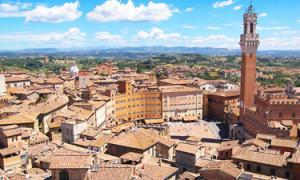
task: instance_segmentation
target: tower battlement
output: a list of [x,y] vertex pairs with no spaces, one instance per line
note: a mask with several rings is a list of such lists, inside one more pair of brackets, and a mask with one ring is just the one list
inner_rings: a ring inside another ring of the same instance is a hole
[[266,94],[262,94],[258,96],[260,99],[266,101],[270,104],[277,104],[281,105],[294,104],[300,104],[300,100],[296,98],[289,98],[289,96],[287,94],[283,93],[278,93],[274,94],[268,93]]

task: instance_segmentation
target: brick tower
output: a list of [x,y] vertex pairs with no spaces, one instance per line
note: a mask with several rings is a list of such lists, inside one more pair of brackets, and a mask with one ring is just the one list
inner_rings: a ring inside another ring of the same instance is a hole
[[240,43],[242,55],[241,74],[240,100],[240,114],[241,116],[245,113],[245,108],[252,107],[254,104],[255,93],[256,77],[256,55],[257,49],[259,45],[259,34],[256,33],[257,15],[254,10],[252,3],[247,9],[245,13],[243,18],[244,26],[244,33],[240,37]]

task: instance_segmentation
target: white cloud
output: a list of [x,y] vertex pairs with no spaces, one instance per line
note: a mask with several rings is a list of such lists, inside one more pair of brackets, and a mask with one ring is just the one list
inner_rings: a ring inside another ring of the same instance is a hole
[[185,9],[185,12],[192,12],[194,9],[195,8],[189,7]]
[[242,7],[242,5],[238,5],[238,6],[233,7],[233,10],[237,10],[236,11],[241,9]]
[[210,30],[220,30],[222,28],[215,26],[206,26],[205,29]]
[[81,16],[82,13],[78,10],[79,8],[79,1],[75,1],[77,2],[69,3],[65,3],[61,6],[57,6],[49,7],[43,5],[39,5],[37,6],[32,10],[27,12],[26,15],[26,21],[41,22],[45,22],[58,23],[66,21],[73,21],[77,19]]
[[271,27],[257,26],[257,30],[286,30],[291,28],[288,26],[275,26]]
[[197,29],[195,26],[186,24],[182,26],[182,28],[187,29]]
[[298,22],[299,23],[300,23],[300,19],[296,21]]
[[213,7],[216,8],[224,8],[225,6],[229,6],[233,4],[234,2],[234,0],[225,0],[223,1],[218,1],[213,4]]
[[26,13],[26,10],[32,5],[29,3],[0,3],[0,17],[24,17]]
[[121,1],[117,0],[107,0],[101,5],[96,6],[93,11],[92,11],[87,14],[87,18],[90,20],[102,22],[117,21],[161,21],[169,19],[173,14],[174,12],[167,4],[163,3],[155,3],[151,1],[146,5],[142,4],[136,7],[132,0],[130,0],[126,3],[122,3]]
[[300,36],[294,36],[288,37],[283,36],[279,37],[272,37],[266,38],[261,40],[261,46],[260,44],[261,49],[265,49],[280,50],[299,50],[300,44]]
[[15,33],[1,34],[0,37],[0,41],[9,42],[15,42],[19,43],[22,42],[39,44],[44,46],[51,45],[63,46],[68,45],[73,45],[71,46],[77,45],[83,42],[85,39],[86,34],[81,32],[80,29],[76,28],[70,28],[68,31],[60,33],[56,32],[44,33]]
[[123,37],[119,35],[114,35],[109,32],[97,32],[96,35],[96,40],[102,41],[110,43],[123,43],[124,41]]
[[274,35],[291,35],[300,34],[300,31],[294,30],[283,30],[285,31],[275,32]]
[[181,38],[181,34],[177,33],[165,33],[162,29],[155,27],[154,27],[149,31],[140,31],[135,35],[133,39],[136,41],[137,40],[177,40]]
[[258,17],[264,17],[268,15],[267,13],[262,13],[258,14]]
[[230,38],[224,35],[210,35],[206,37],[201,36],[197,36],[192,38],[191,41],[190,40],[192,46],[207,47],[216,47],[233,49],[234,48],[239,48],[238,42],[240,41],[237,39]]

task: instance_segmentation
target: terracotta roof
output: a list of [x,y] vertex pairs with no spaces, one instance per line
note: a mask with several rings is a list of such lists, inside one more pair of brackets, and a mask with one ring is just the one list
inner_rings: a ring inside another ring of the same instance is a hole
[[139,161],[143,158],[143,154],[141,154],[133,152],[130,152],[126,153],[119,157],[122,159],[130,161]]
[[98,129],[89,128],[87,129],[81,133],[80,134],[81,136],[85,136],[89,137],[96,138],[96,136],[100,134],[100,130]]
[[200,89],[191,87],[178,85],[173,85],[175,86],[160,86],[159,88],[162,93],[176,93],[183,92],[181,93],[192,92],[196,92],[201,93],[201,90]]
[[269,146],[269,144],[262,140],[255,138],[251,139],[246,140],[242,145],[244,146],[253,145],[254,145],[261,148],[265,148]]
[[168,78],[170,79],[164,79],[160,80],[160,82],[169,83],[167,84],[174,85],[185,85],[190,84],[194,81],[192,80],[177,79]]
[[271,146],[283,147],[292,148],[296,148],[298,144],[299,143],[295,140],[289,139],[283,139],[275,138],[271,140]]
[[63,149],[57,152],[52,156],[49,169],[89,169],[91,164],[91,155],[87,153],[82,153]]
[[190,173],[192,172],[185,171],[184,173],[180,175],[179,180],[195,180],[201,175],[194,173]]
[[218,151],[222,151],[231,149],[236,146],[238,145],[239,141],[240,140],[232,140],[230,141],[226,141],[222,142],[218,148]]
[[107,143],[113,136],[114,135],[108,134],[101,134],[95,139],[97,140],[93,140],[90,144],[90,146],[96,147],[100,147]]
[[156,141],[150,136],[148,134],[136,131],[134,132],[130,132],[126,134],[116,137],[112,139],[107,143],[112,144],[114,144],[120,146],[133,148],[138,149],[145,150],[155,145]]
[[300,149],[296,149],[298,150],[293,154],[291,159],[288,161],[292,163],[300,164]]
[[22,114],[18,114],[14,115],[5,117],[5,119],[0,120],[0,125],[4,125],[19,124],[31,124],[35,123],[36,120],[35,119],[31,119],[27,117],[26,117]]
[[91,140],[85,140],[80,138],[76,140],[75,140],[73,144],[76,145],[86,148],[91,144]]
[[165,122],[164,119],[145,119],[145,124],[163,124]]
[[200,170],[200,174],[204,171],[217,170],[221,171],[235,178],[237,178],[241,175],[243,171],[241,169],[237,168],[237,166],[229,161],[211,161],[204,168]]
[[160,137],[155,140],[159,141],[157,142],[160,143],[168,147],[171,147],[175,145],[175,141],[171,140],[172,139],[167,139],[163,137]]
[[202,138],[200,137],[193,136],[189,136],[186,140],[186,141],[197,142],[197,143],[201,141]]
[[5,79],[6,83],[23,82],[26,81],[30,81],[30,80],[23,77],[17,76],[9,76],[11,77],[6,77]]
[[1,132],[5,135],[3,136],[9,137],[19,135],[21,135],[21,133],[18,129],[18,126],[16,125],[7,125],[9,126],[4,126],[0,127]]
[[202,168],[205,167],[209,162],[210,164],[211,160],[203,159],[200,158],[196,161],[195,166],[198,167]]
[[8,148],[0,149],[0,154],[3,156],[9,155],[15,153],[20,152],[20,150],[16,147],[10,147]]
[[91,171],[90,174],[91,179],[98,180],[131,180],[133,174],[134,168],[133,166],[123,165],[107,165],[105,166],[100,166],[100,167],[99,171]]
[[184,152],[189,154],[193,154],[193,155],[197,152],[199,151],[200,147],[201,146],[191,144],[181,143],[176,147],[176,151]]
[[276,136],[271,134],[269,134],[257,133],[256,138],[264,140],[270,140],[274,138],[276,138]]
[[252,151],[244,149],[242,149],[234,155],[233,156],[234,160],[235,159],[252,162],[269,165],[273,166],[282,167],[286,164],[288,156],[291,155],[288,153],[282,154],[268,153],[264,152],[260,152]]
[[225,97],[235,97],[240,96],[240,90],[235,90],[225,91],[223,90],[221,91],[222,90],[210,93],[211,95]]
[[142,180],[152,179],[167,179],[171,177],[175,174],[177,173],[178,169],[174,167],[168,166],[163,166],[148,164],[142,164],[140,168],[138,170],[139,175],[138,179],[144,179]]
[[118,157],[103,153],[99,153],[97,154],[96,155],[98,160],[99,158],[100,162],[101,160],[104,161],[118,161],[121,159]]
[[134,123],[133,122],[129,122],[127,123],[126,123],[113,127],[111,131],[114,133],[119,133],[124,130],[128,129],[134,126]]

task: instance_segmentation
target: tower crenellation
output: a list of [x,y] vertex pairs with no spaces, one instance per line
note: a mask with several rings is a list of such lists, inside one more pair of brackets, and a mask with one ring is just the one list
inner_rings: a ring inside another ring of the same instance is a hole
[[255,13],[255,11],[252,5],[250,5],[247,10],[243,17],[244,29],[244,31],[242,35],[241,33],[240,40],[240,44],[242,53],[253,54],[257,52],[257,49],[260,43],[259,40],[259,35],[256,31],[257,23],[257,13]]

